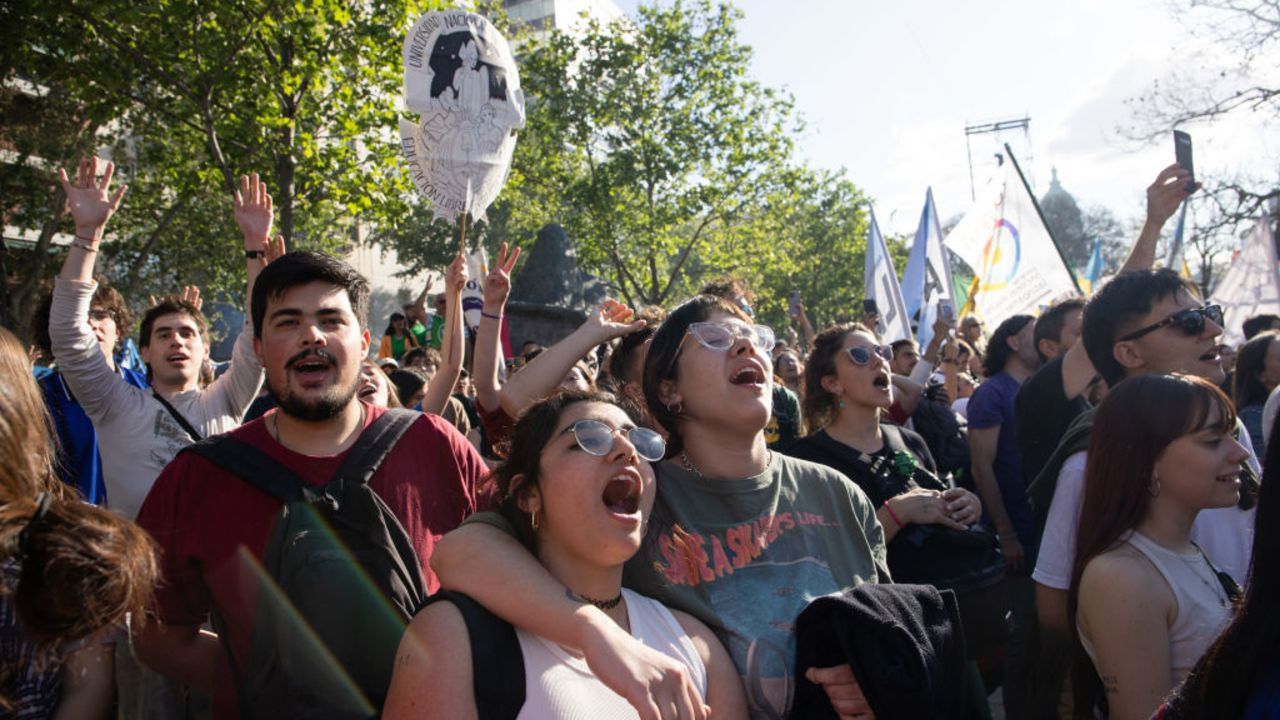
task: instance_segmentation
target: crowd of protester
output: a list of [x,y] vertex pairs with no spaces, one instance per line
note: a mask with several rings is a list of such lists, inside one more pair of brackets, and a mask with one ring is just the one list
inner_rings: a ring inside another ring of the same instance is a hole
[[1224,367],[1222,312],[1173,271],[1152,269],[1159,231],[1186,196],[1186,172],[1167,167],[1148,190],[1148,219],[1120,273],[1087,300],[1069,299],[988,328],[979,316],[938,312],[927,345],[883,339],[878,314],[864,311],[817,331],[794,300],[785,332],[756,323],[752,289],[727,277],[666,311],[605,300],[577,329],[546,346],[530,341],[505,361],[501,328],[520,250],[503,247],[485,278],[479,325],[466,329],[460,301],[469,270],[455,258],[428,313],[429,288],[391,315],[376,347],[367,322],[370,283],[343,260],[313,252],[288,252],[272,234],[272,198],[256,176],[243,178],[232,209],[245,249],[246,312],[228,366],[214,377],[198,290],[151,299],[130,357],[132,321],[125,297],[95,279],[95,256],[126,189],[112,187],[113,166],[91,157],[62,182],[76,235],[35,325],[37,368],[14,335],[0,328],[0,543],[5,590],[0,605],[0,717],[777,718],[990,718],[995,694],[1006,718],[1280,718],[1280,493],[1280,444],[1270,439],[1280,401],[1280,316],[1250,318],[1233,368]]

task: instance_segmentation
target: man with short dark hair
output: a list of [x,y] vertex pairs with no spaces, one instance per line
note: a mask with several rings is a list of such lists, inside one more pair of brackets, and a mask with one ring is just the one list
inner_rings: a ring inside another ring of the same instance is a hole
[[1048,460],[1072,420],[1089,407],[1081,386],[1070,398],[1065,394],[1063,366],[1069,349],[1076,345],[1082,331],[1084,299],[1074,298],[1057,303],[1043,312],[1036,322],[1035,339],[1036,349],[1044,363],[1019,389],[1015,403],[1015,417],[1022,460],[1024,482],[1030,483]]
[[[1082,343],[1091,364],[1110,387],[1128,378],[1151,373],[1187,373],[1220,383],[1223,377],[1218,350],[1222,318],[1220,307],[1203,305],[1194,286],[1169,269],[1130,272],[1117,276],[1095,294],[1084,310]],[[1073,571],[1080,509],[1083,500],[1088,440],[1094,414],[1089,410],[1074,421],[1059,446],[1029,489],[1039,506],[1051,496],[1035,573],[1037,614],[1041,628],[1042,662],[1052,663],[1063,644],[1070,641],[1066,599]],[[1242,466],[1241,506],[1201,510],[1192,528],[1192,538],[1214,564],[1243,584],[1251,551],[1253,514],[1251,497],[1255,496],[1258,465],[1246,432],[1237,438],[1249,453],[1248,468]],[[1047,681],[1061,676],[1048,669],[1040,670]]]
[[[1041,364],[1034,342],[1036,320],[1028,315],[1013,315],[999,325],[988,342],[984,362],[985,380],[974,392],[967,407],[971,467],[975,485],[984,507],[984,523],[998,534],[1009,578],[1007,593],[1013,631],[1005,652],[1004,675],[1011,679],[1024,660],[1033,615],[1033,590],[1027,573],[1037,554],[1033,512],[1025,489],[1018,440],[1020,430],[1015,420],[1014,404],[1020,387]],[[1022,705],[1022,688],[1007,681],[1004,685],[1004,701],[1011,717],[1025,717],[1015,709]]]
[[[153,667],[197,687],[213,689],[216,717],[236,717],[238,693],[231,680],[233,668],[247,668],[257,612],[254,600],[264,588],[259,569],[271,530],[281,510],[281,502],[200,455],[185,452],[167,466],[144,504],[138,522],[152,534],[161,549],[163,583],[156,589],[159,621],[134,635],[140,654]],[[317,253],[295,252],[280,258],[263,271],[252,297],[253,344],[277,409],[229,434],[263,452],[313,487],[327,484],[359,438],[387,410],[364,403],[356,396],[371,337],[365,325],[369,290],[367,282],[345,262]],[[421,414],[367,481],[405,529],[431,593],[440,587],[427,563],[437,540],[483,504],[477,489],[486,471],[482,458],[459,433],[437,415]],[[216,637],[200,628],[212,612],[219,620],[230,659]]]
[[1260,333],[1267,330],[1280,329],[1280,316],[1273,314],[1261,314],[1250,317],[1242,323],[1242,331],[1247,342]]
[[891,343],[892,357],[890,364],[890,369],[893,374],[910,378],[914,369],[921,359],[919,350],[915,341],[910,339],[901,339]]

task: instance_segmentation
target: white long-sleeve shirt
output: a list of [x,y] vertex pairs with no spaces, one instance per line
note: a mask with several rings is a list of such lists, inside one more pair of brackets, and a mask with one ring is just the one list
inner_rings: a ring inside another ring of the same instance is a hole
[[[57,278],[55,285],[49,325],[53,353],[64,379],[92,421],[97,432],[109,507],[133,520],[152,485],[164,466],[192,440],[181,426],[153,396],[151,390],[133,387],[111,370],[88,323],[88,314],[97,283]],[[247,318],[235,343],[230,368],[205,390],[192,390],[171,395],[165,399],[204,437],[237,428],[247,408],[258,393],[264,375],[252,348],[252,332]]]

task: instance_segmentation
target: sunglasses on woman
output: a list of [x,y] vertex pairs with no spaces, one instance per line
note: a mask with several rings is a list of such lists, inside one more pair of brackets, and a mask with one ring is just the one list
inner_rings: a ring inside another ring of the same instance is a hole
[[1207,318],[1222,327],[1224,320],[1223,309],[1218,305],[1207,305],[1202,307],[1183,310],[1173,314],[1163,320],[1145,327],[1121,337],[1118,341],[1127,341],[1137,339],[1164,327],[1174,325],[1187,336],[1192,337],[1200,335],[1204,329]]
[[869,347],[865,346],[855,346],[847,348],[846,351],[854,364],[860,366],[868,364],[874,356],[878,356],[887,362],[893,360],[892,347],[883,345]]
[[615,434],[623,433],[641,458],[650,462],[660,461],[665,455],[666,444],[660,434],[648,428],[638,427],[615,429],[601,421],[593,419],[582,419],[567,428],[564,432],[572,432],[579,447],[590,455],[604,457],[613,450]]

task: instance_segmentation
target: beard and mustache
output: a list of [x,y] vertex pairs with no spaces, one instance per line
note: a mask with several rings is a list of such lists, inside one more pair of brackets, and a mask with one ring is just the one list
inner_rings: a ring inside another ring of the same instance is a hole
[[281,386],[277,387],[270,372],[267,373],[266,382],[268,393],[281,411],[296,419],[313,422],[328,420],[338,416],[355,398],[361,381],[360,374],[355,372],[353,379],[345,385],[335,383],[325,386],[321,395],[316,398],[303,398],[295,396],[288,388],[287,375],[296,365],[306,360],[323,362],[332,368],[338,368],[337,358],[324,348],[315,348],[302,351],[289,359],[284,365],[286,378],[282,378]]

